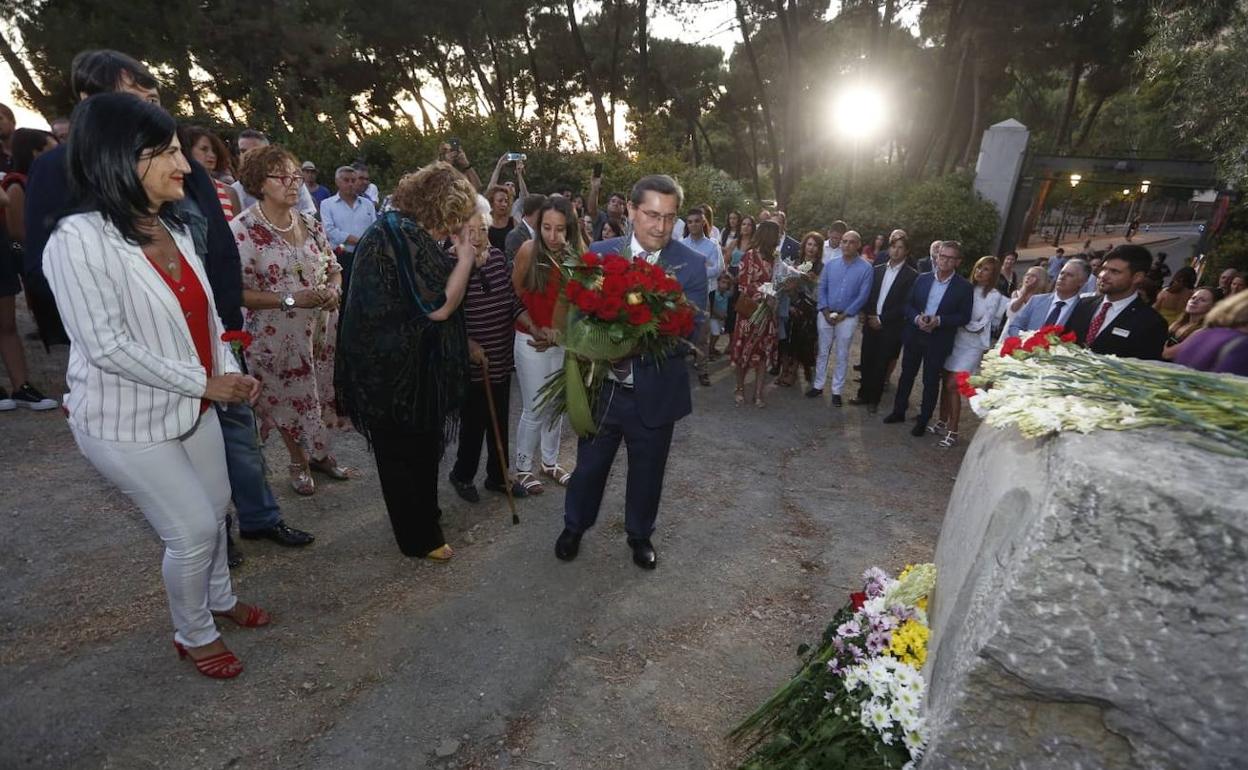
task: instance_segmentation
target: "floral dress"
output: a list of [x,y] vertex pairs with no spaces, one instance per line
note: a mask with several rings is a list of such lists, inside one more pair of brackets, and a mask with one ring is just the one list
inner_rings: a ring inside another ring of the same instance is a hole
[[[257,407],[264,435],[275,426],[294,438],[313,459],[325,458],[329,452],[329,426],[337,421],[333,385],[338,311],[329,312],[314,308],[247,310],[246,327],[253,339],[245,354],[249,372],[265,385]],[[292,245],[259,215],[256,204],[239,214],[230,223],[241,256],[243,289],[287,294],[324,286],[331,276],[341,271],[321,224],[312,217],[291,211],[302,218],[306,235],[303,246]]]
[[[752,324],[749,317],[737,315],[731,355],[731,361],[734,366],[750,368],[765,364],[769,366],[775,363],[778,345],[778,333],[775,312],[767,314],[766,320],[757,326]],[[739,293],[761,304],[765,300],[759,287],[772,280],[772,266],[758,255],[753,249],[743,257],[738,278]]]

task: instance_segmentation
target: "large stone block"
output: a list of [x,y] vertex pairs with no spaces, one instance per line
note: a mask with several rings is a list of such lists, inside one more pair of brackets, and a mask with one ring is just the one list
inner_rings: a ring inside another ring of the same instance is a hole
[[968,449],[953,492],[937,549],[938,584],[930,607],[933,632],[927,669],[932,737],[923,770],[985,768],[1248,768],[1248,462],[1203,451],[1173,439],[1164,429],[1062,435],[1037,441],[1024,439],[1015,431],[982,427]]

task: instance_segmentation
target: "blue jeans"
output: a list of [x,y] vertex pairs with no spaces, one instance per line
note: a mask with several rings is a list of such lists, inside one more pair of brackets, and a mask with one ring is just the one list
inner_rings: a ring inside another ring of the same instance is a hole
[[257,434],[254,412],[249,406],[234,404],[227,407],[216,405],[224,441],[228,475],[230,481],[232,501],[237,512],[240,531],[254,531],[269,528],[281,520],[280,509],[267,481],[264,461]]

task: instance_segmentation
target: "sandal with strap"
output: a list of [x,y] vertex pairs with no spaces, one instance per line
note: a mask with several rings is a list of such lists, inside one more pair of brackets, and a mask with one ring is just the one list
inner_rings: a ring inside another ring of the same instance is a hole
[[290,482],[292,489],[298,494],[302,496],[312,496],[315,492],[315,483],[310,473],[309,468],[297,463],[290,463],[288,467]]
[[550,478],[563,487],[568,485],[572,476],[572,473],[563,468],[557,463],[553,465],[548,465],[542,462],[541,467],[542,473]]
[[958,432],[954,431],[947,431],[945,437],[937,445],[941,447],[952,447],[957,444],[959,436]]
[[[271,615],[257,606],[240,603],[236,604],[235,608],[228,611],[212,611],[212,615],[216,618],[228,620],[243,628],[256,628],[266,626],[271,623]],[[233,613],[240,607],[245,607],[247,611],[245,619],[240,622]]]
[[308,465],[311,470],[335,480],[342,481],[359,478],[361,474],[358,469],[348,466],[340,466],[332,456],[327,456],[318,460],[311,460]]
[[737,406],[742,406],[745,402],[745,400],[743,388],[739,387],[734,390],[734,401]]
[[243,670],[243,665],[240,659],[232,652],[228,650],[199,659],[194,658],[184,646],[175,641],[174,646],[181,660],[190,657],[199,673],[207,677],[217,679],[229,679],[238,676]]
[[948,424],[942,420],[937,420],[926,428],[929,433],[936,434],[947,432]]
[[542,484],[532,472],[526,471],[516,473],[516,480],[526,491],[530,495],[537,495],[544,493],[544,488]]

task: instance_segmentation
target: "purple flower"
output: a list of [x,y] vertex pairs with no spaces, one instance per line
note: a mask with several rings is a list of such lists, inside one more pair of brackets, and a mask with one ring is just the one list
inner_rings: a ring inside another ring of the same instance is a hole
[[885,632],[897,627],[898,623],[896,617],[890,614],[876,616],[871,617],[871,630],[877,632]]
[[866,570],[863,575],[864,585],[864,591],[869,598],[874,598],[883,594],[884,590],[884,584],[887,578],[886,574],[879,567],[873,567]]
[[833,639],[832,643],[835,650],[839,653],[843,653],[845,650],[845,644],[844,639],[838,636]]
[[867,636],[866,644],[868,652],[873,656],[878,655],[884,651],[888,646],[891,640],[890,635],[886,633],[878,632],[873,632]]
[[861,661],[863,654],[862,649],[853,644],[847,645],[849,653],[852,655],[855,662]]
[[852,619],[838,626],[837,633],[838,637],[855,637],[862,633],[861,627],[856,619]]
[[834,675],[842,675],[843,669],[838,658],[834,657],[827,664],[830,672]]

